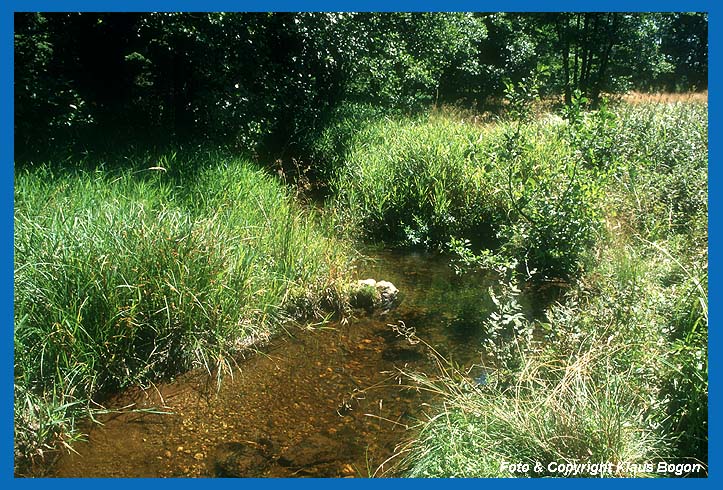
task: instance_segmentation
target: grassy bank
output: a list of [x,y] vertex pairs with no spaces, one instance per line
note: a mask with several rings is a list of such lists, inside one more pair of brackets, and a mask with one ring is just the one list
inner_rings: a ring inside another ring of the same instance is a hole
[[267,337],[284,321],[318,315],[343,308],[342,278],[349,266],[350,248],[333,237],[331,222],[301,208],[286,187],[245,161],[213,155],[195,165],[193,174],[183,174],[184,163],[171,154],[159,160],[137,162],[129,170],[59,170],[49,166],[15,172],[15,446],[18,459],[39,454],[53,442],[74,437],[74,417],[84,411],[90,398],[137,383],[168,377],[198,365],[219,374],[231,366],[233,355],[254,342]]
[[[541,342],[533,342],[522,336],[507,338],[515,347],[518,363],[490,366],[489,385],[480,386],[447,368],[438,375],[410,373],[411,379],[440,395],[443,409],[433,413],[421,424],[419,436],[403,448],[400,468],[410,477],[606,476],[680,476],[672,472],[657,473],[658,463],[707,463],[707,311],[705,289],[705,264],[695,258],[683,271],[666,250],[628,245],[601,248],[601,262],[538,321],[523,321],[546,338]],[[564,474],[559,468],[573,464],[583,465],[579,472]],[[591,465],[612,462],[617,466],[605,472]],[[505,463],[528,465],[526,470],[511,471]],[[705,475],[705,467],[684,474]],[[534,469],[538,462],[543,466],[541,472]],[[655,464],[653,469],[645,468],[645,464]]]
[[[657,463],[707,463],[707,103],[699,100],[624,104],[588,111],[579,103],[567,108],[563,118],[551,115],[482,125],[453,112],[418,118],[389,118],[362,125],[348,144],[344,164],[334,173],[337,204],[370,239],[388,239],[401,246],[421,246],[455,252],[460,274],[496,267],[502,274],[496,293],[498,312],[484,322],[489,339],[479,348],[493,362],[489,385],[482,387],[445,368],[439,376],[409,373],[415,382],[441,395],[443,402],[422,426],[419,436],[402,449],[399,469],[409,476],[453,477],[562,476],[561,470],[548,464],[629,463],[604,471],[588,466],[577,473],[586,476],[671,476],[706,474],[705,466],[658,471]],[[544,281],[562,278],[567,284],[567,293],[540,318],[525,317],[515,297],[526,280]],[[510,472],[503,462],[529,464],[525,471]],[[536,461],[543,465],[542,471],[534,471]]]
[[404,246],[423,246],[434,249],[448,249],[451,242],[469,241],[473,248],[493,250],[514,258],[548,277],[568,277],[577,273],[600,222],[595,196],[606,175],[604,170],[581,164],[574,146],[567,136],[567,127],[557,118],[537,123],[506,122],[490,125],[480,125],[453,116],[443,114],[414,119],[385,119],[366,126],[360,131],[350,149],[344,166],[337,172],[333,187],[336,191],[336,201],[348,219],[374,239],[383,239]]
[[[542,343],[514,336],[507,341],[520,343],[518,369],[497,371],[497,378],[487,387],[470,386],[448,378],[420,378],[444,397],[444,410],[423,424],[419,438],[407,446],[403,465],[409,476],[574,476],[573,470],[582,476],[657,476],[706,475],[707,453],[707,106],[703,104],[651,104],[620,107],[604,118],[587,115],[568,133],[573,147],[586,166],[606,166],[608,170],[600,192],[590,196],[604,226],[591,246],[585,273],[572,277],[572,287],[561,301],[549,308],[544,318],[524,321],[546,337]],[[512,472],[507,463],[529,465]],[[660,462],[683,465],[661,470]],[[615,463],[607,471],[594,463]],[[504,324],[504,316],[490,321]]]

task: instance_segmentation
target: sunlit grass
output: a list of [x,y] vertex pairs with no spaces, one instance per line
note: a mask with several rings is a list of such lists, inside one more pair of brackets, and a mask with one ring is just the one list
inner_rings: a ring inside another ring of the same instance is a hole
[[[440,400],[417,436],[399,450],[398,469],[408,476],[425,477],[598,476],[672,476],[644,467],[660,461],[704,464],[693,476],[707,475],[708,414],[707,183],[707,104],[695,98],[687,102],[660,100],[615,106],[608,122],[586,116],[575,137],[578,158],[589,158],[587,163],[608,168],[600,191],[587,196],[596,200],[604,226],[590,251],[585,273],[573,277],[566,296],[547,310],[545,317],[533,322],[545,341],[522,345],[516,351],[523,358],[518,370],[491,366],[490,385],[480,386],[441,361],[439,373],[406,373],[418,387],[438,393]],[[564,475],[549,469],[548,464],[614,463],[617,467],[607,473],[589,469],[579,475]],[[529,470],[512,473],[507,463],[529,464]],[[539,461],[542,471],[533,471]]]
[[182,179],[161,165],[152,169],[75,171],[53,170],[48,166],[15,174],[15,331],[16,445],[33,446],[72,431],[72,421],[63,420],[84,407],[87,400],[95,395],[200,367],[218,375],[230,369],[234,355],[252,343],[267,338],[285,321],[343,308],[343,278],[349,266],[349,247],[333,238],[332,223],[301,209],[285,186],[242,160],[211,160],[190,178]]
[[[509,386],[493,380],[484,388],[469,381],[459,382],[460,376],[431,378],[427,376],[409,375],[418,383],[443,395],[442,410],[427,421],[415,441],[401,450],[404,456],[400,464],[409,477],[462,477],[599,476],[591,468],[576,474],[567,474],[557,471],[560,466],[572,463],[582,465],[605,462],[626,462],[641,464],[658,458],[664,445],[654,431],[639,422],[645,418],[647,408],[637,391],[631,389],[629,378],[634,375],[632,366],[628,372],[617,372],[609,367],[608,359],[617,353],[604,343],[598,343],[591,349],[566,358],[538,355],[525,357],[521,368]],[[616,470],[604,476],[648,476]],[[528,465],[526,470],[509,471],[509,464]]]

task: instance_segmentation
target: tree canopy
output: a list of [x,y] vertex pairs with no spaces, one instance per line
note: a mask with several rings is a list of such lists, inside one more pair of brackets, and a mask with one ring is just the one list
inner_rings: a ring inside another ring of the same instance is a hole
[[563,94],[567,102],[577,90],[594,102],[603,93],[637,90],[691,90],[707,88],[707,14],[701,13],[328,13],[15,13],[15,66],[16,148],[19,155],[43,147],[112,138],[114,142],[140,141],[215,141],[251,151],[294,151],[334,108],[345,102],[371,103],[390,111],[415,112],[437,103],[477,104],[501,95],[508,84],[535,84],[543,94]]

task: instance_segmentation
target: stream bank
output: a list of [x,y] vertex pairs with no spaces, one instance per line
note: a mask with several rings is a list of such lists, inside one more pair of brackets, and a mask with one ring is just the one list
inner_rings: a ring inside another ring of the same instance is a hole
[[232,375],[224,378],[219,389],[205,372],[193,370],[172,382],[143,390],[128,390],[108,402],[108,408],[133,407],[134,411],[123,410],[97,418],[103,425],[91,424],[84,428],[89,440],[74,445],[76,453],[60,454],[47,476],[64,477],[348,477],[392,476],[395,448],[413,435],[412,430],[431,411],[432,395],[409,386],[398,370],[436,372],[436,358],[423,343],[412,343],[401,333],[414,331],[419,338],[477,378],[483,372],[480,363],[480,323],[492,306],[486,293],[490,278],[478,277],[457,278],[444,257],[421,253],[377,251],[374,259],[361,269],[360,278],[375,277],[389,280],[400,289],[400,306],[387,312],[368,315],[361,311],[349,321],[327,325],[317,329],[292,329],[240,362]]

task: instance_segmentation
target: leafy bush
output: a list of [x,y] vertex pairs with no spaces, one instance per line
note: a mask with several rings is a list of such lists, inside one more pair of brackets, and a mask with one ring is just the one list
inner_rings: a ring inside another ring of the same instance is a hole
[[570,145],[588,167],[600,169],[607,169],[613,167],[617,161],[617,115],[608,108],[608,102],[604,100],[597,110],[587,110],[589,101],[577,91],[573,96],[570,104],[564,108],[564,114],[569,123],[568,128],[568,137]]
[[600,226],[597,197],[599,189],[594,177],[586,176],[584,170],[577,167],[578,163],[563,158],[546,165],[534,163],[529,165],[528,176],[523,183],[515,182],[518,191],[511,191],[516,219],[501,228],[505,252],[526,265],[527,270],[536,270],[543,277],[573,277],[581,271],[585,254],[595,243]]

